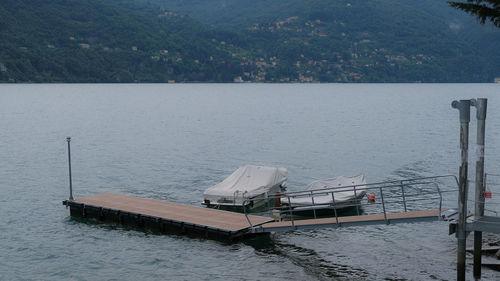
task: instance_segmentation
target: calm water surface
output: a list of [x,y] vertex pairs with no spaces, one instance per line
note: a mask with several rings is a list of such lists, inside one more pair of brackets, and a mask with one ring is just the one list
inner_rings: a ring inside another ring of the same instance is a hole
[[[195,84],[191,85],[0,85],[0,280],[317,280],[455,280],[456,239],[447,235],[448,225],[444,222],[374,226],[279,233],[267,238],[231,244],[173,235],[160,235],[116,226],[73,219],[61,203],[68,195],[66,136],[72,136],[73,183],[76,197],[108,192],[199,205],[204,189],[220,181],[241,165],[250,164],[281,166],[289,170],[289,190],[299,190],[315,179],[364,173],[369,182],[444,174],[456,174],[459,166],[459,130],[458,111],[450,107],[452,99],[488,97],[486,149],[486,172],[500,173],[500,84],[442,84],[340,85]],[[500,212],[500,187],[492,187],[493,197],[486,207]],[[500,273],[483,268],[483,280],[499,280]],[[471,154],[475,141],[475,118],[471,123]],[[455,195],[448,194],[444,205],[456,206]],[[496,242],[500,237],[486,235],[487,241]],[[468,265],[468,274],[471,279],[472,266]]]

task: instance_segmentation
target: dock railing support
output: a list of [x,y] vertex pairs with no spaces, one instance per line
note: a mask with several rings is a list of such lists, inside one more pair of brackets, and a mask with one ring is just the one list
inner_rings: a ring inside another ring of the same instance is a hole
[[248,223],[249,223],[251,230],[252,233],[256,232],[255,231],[255,229],[249,217],[247,212],[246,211],[246,202],[250,200],[248,199],[244,200],[243,201],[243,208],[244,214]]
[[442,193],[440,189],[438,184],[435,183],[437,192],[438,192],[439,196],[439,212],[441,215],[442,209]]
[[[484,194],[485,190],[484,179],[484,155],[485,133],[485,123],[487,108],[487,99],[484,98],[480,98],[476,100],[472,100],[472,106],[476,106],[477,130],[477,142],[476,153],[477,157],[476,162],[475,187],[475,207],[474,216],[479,217],[484,216],[485,199]],[[474,257],[473,274],[476,279],[481,277],[481,261],[482,239],[482,231],[474,231]]]
[[72,201],[74,200],[73,196],[72,187],[72,177],[71,160],[71,152],[70,147],[71,137],[67,137],[66,139],[68,147],[68,155],[69,173],[69,183],[70,193],[69,200]]
[[407,212],[406,198],[405,199],[404,186],[403,181],[400,182],[401,184],[402,200],[403,200],[404,208],[405,212]]
[[294,220],[292,207],[291,203],[290,196],[287,196],[288,200],[288,205],[290,213],[291,222],[293,227],[295,227],[295,225]]
[[452,107],[459,110],[460,130],[461,165],[459,169],[459,183],[458,206],[458,211],[459,215],[456,234],[457,240],[457,281],[465,281],[465,274],[466,242],[466,226],[467,204],[467,193],[468,153],[468,139],[469,133],[470,111],[470,107],[471,101],[469,100],[452,101]]
[[[359,201],[358,203],[357,199],[354,200],[356,201],[354,201],[356,205],[356,211],[358,216],[360,215],[359,206]],[[354,198],[356,198],[357,198],[356,185],[353,186],[354,194]]]
[[384,218],[384,222],[385,220],[386,224],[388,223],[386,210],[384,198],[382,190],[382,187],[379,187],[380,194],[383,210]]
[[313,211],[313,215],[315,220],[317,218],[316,215],[316,210],[315,206],[314,197],[313,191],[310,192],[311,196]]
[[334,213],[336,221],[336,224],[338,227],[339,223],[338,218],[336,205],[335,201],[334,192],[331,192],[332,197],[332,201],[333,205]]

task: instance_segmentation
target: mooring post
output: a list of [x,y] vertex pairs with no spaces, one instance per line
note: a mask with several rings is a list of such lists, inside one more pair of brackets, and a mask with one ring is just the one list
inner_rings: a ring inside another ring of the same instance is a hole
[[[487,99],[481,98],[472,101],[472,106],[476,106],[477,128],[477,142],[476,153],[477,157],[476,161],[475,190],[475,209],[474,216],[479,217],[484,216],[484,211],[485,199],[484,194],[485,190],[484,181],[484,155],[485,133],[485,123],[487,108]],[[474,231],[474,257],[473,274],[476,279],[481,278],[481,269],[482,231]]]
[[71,154],[70,145],[71,137],[67,137],[66,139],[68,146],[68,154],[69,172],[69,181],[70,193],[69,200],[72,201],[74,200],[72,192],[72,184],[71,161]]
[[452,101],[452,107],[459,110],[460,124],[460,136],[461,158],[461,165],[459,171],[459,183],[458,206],[459,217],[458,219],[456,236],[457,238],[457,281],[465,281],[465,273],[466,241],[466,226],[467,204],[467,193],[468,153],[468,140],[470,116],[470,100]]

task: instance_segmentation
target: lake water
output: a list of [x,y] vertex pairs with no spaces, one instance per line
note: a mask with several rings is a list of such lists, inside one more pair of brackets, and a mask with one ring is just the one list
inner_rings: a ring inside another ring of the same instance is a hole
[[[34,85],[0,85],[0,280],[366,280],[455,280],[456,239],[448,234],[448,223],[442,222],[372,226],[272,234],[270,239],[257,239],[231,244],[215,241],[171,235],[162,235],[100,223],[72,219],[61,201],[68,197],[68,181],[66,136],[72,136],[73,182],[75,197],[110,192],[190,204],[199,206],[204,189],[221,181],[240,166],[250,164],[286,167],[289,172],[288,190],[299,190],[315,179],[364,173],[368,182],[444,174],[457,174],[460,160],[458,111],[449,106],[454,99],[488,97],[485,172],[500,174],[500,84],[224,84],[78,85]],[[500,211],[500,187],[492,187],[493,197],[487,204],[488,209]],[[483,280],[499,280],[500,273],[483,268]],[[474,151],[476,119],[472,117],[470,141],[472,156]],[[456,206],[456,196],[450,194],[445,199],[445,206]],[[472,279],[472,258],[467,255],[468,278]],[[485,233],[486,241],[500,241],[497,236]],[[468,169],[474,174],[472,161]]]

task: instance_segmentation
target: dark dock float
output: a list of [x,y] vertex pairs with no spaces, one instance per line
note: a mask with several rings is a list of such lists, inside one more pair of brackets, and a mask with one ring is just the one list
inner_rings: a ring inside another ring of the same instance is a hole
[[254,235],[251,225],[257,226],[273,220],[266,217],[249,215],[248,219],[244,214],[175,203],[115,194],[102,194],[71,200],[66,200],[62,203],[69,207],[71,216],[95,219],[102,221],[118,223],[156,231],[201,236],[214,239],[226,239],[230,240],[245,236]]

